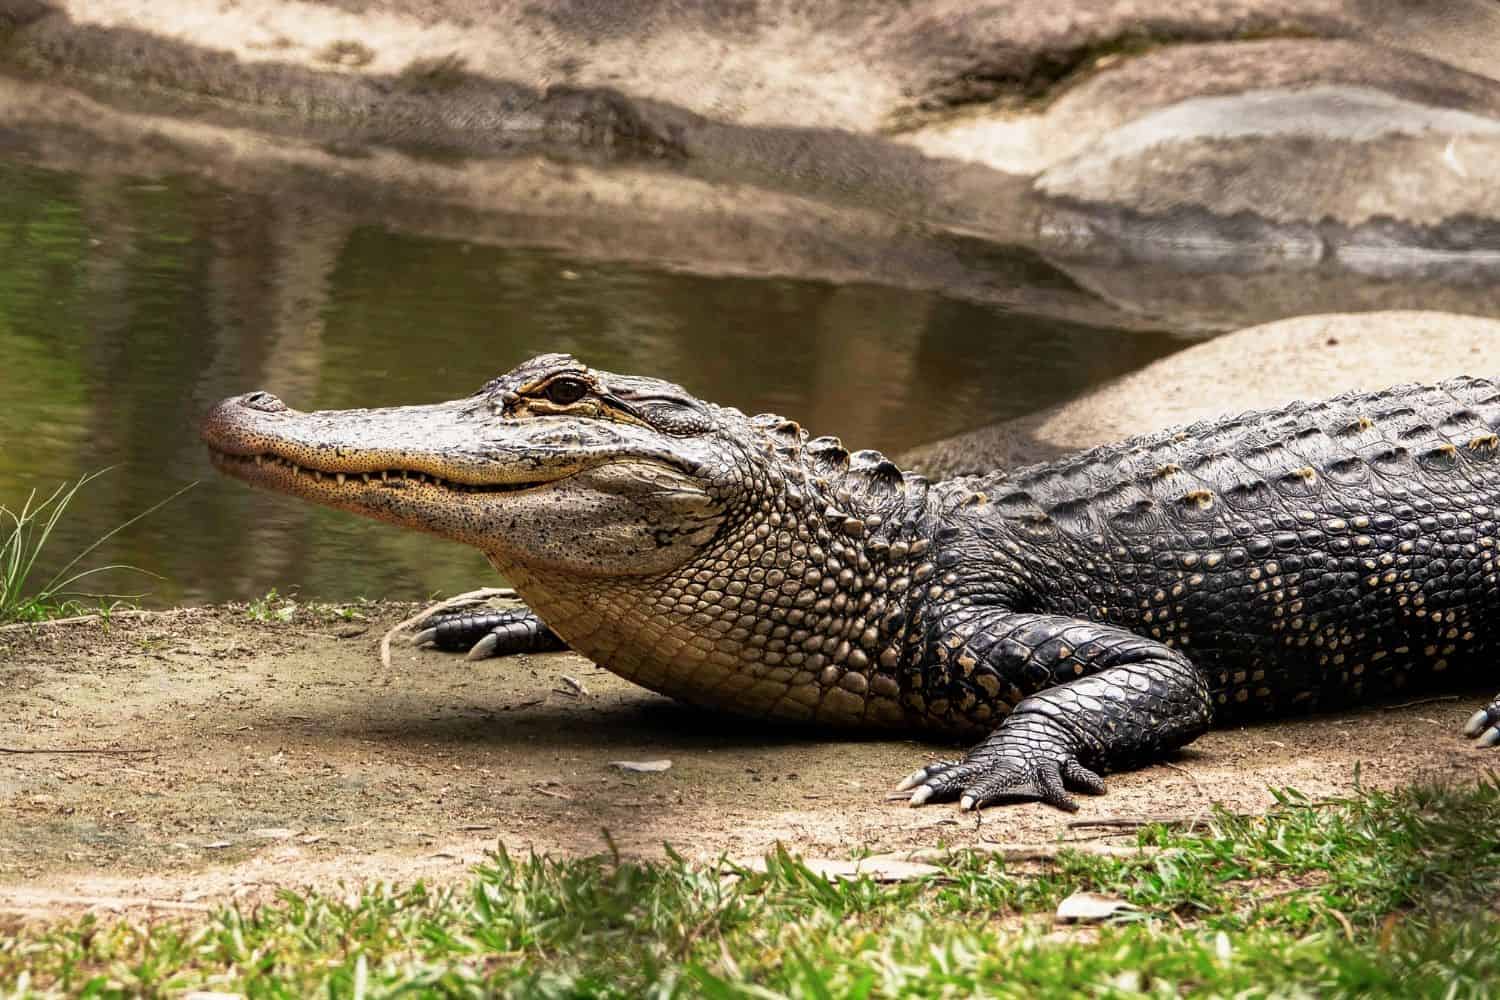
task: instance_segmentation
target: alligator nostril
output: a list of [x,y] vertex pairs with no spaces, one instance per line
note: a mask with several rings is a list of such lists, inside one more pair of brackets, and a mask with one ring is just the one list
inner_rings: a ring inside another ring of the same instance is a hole
[[263,391],[256,391],[245,395],[241,399],[244,406],[267,412],[278,412],[287,409],[286,405],[274,394]]

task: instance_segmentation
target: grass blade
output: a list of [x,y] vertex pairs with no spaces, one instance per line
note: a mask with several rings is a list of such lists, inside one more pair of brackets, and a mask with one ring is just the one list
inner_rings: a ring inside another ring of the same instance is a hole
[[79,563],[116,535],[158,510],[197,484],[192,482],[101,535],[71,559],[34,593],[27,591],[27,584],[39,559],[73,500],[83,488],[108,471],[113,467],[82,475],[76,482],[61,484],[41,502],[34,488],[16,511],[0,505],[0,622],[20,620],[39,620],[78,610],[79,604],[74,600],[57,601],[59,597],[99,597],[117,598],[123,595],[90,595],[68,590],[77,582],[99,573],[115,570],[126,570],[161,579],[158,575],[134,566],[118,563],[74,571]]

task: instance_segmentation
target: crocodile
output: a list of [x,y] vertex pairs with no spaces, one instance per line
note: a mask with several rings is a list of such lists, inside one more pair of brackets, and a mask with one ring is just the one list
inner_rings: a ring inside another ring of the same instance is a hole
[[[201,428],[217,468],[250,483],[477,546],[530,607],[502,618],[488,643],[497,653],[565,643],[620,676],[694,706],[839,730],[917,731],[977,742],[964,756],[923,766],[896,786],[914,804],[957,800],[963,809],[1028,799],[1076,810],[1073,792],[1103,793],[1102,774],[1158,760],[1218,723],[1359,704],[1400,692],[1472,680],[1493,667],[1500,523],[1500,383],[1474,377],[1298,403],[1160,431],[1022,469],[929,483],[871,450],[848,451],[836,437],[813,437],[792,420],[710,404],[667,381],[595,370],[564,354],[529,359],[465,399],[420,406],[299,413],[264,391],[221,401]],[[1500,697],[1473,713],[1463,731],[1484,747],[1500,745]],[[471,641],[496,621],[462,614],[436,625],[431,635]]]

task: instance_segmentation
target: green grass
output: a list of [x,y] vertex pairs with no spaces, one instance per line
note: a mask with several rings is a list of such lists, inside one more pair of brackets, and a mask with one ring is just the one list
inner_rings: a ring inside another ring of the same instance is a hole
[[[1493,909],[1500,884],[1500,786],[1493,779],[1471,789],[1368,793],[1346,801],[1313,804],[1287,792],[1264,818],[1217,814],[1197,833],[1152,827],[1139,833],[1140,859],[1068,854],[1040,871],[1015,872],[991,855],[959,852],[942,861],[938,875],[888,886],[861,879],[830,883],[784,852],[770,856],[764,873],[688,862],[632,863],[607,856],[564,861],[494,855],[462,890],[374,888],[361,894],[284,893],[274,906],[223,909],[198,922],[89,918],[0,935],[0,995],[136,996],[206,989],[258,997],[431,995],[800,997],[931,996],[1313,996],[1488,997],[1500,990],[1500,923]],[[1063,896],[1080,889],[1116,894],[1140,907],[1125,921],[1089,929],[1057,928],[1050,916]]]
[[119,563],[76,570],[80,563],[112,537],[155,512],[195,484],[186,486],[94,540],[41,585],[31,590],[30,583],[38,561],[72,502],[83,488],[110,470],[106,469],[82,476],[75,482],[63,484],[42,500],[34,489],[16,511],[0,505],[0,623],[38,621],[78,614],[94,609],[104,614],[119,608],[128,595],[88,593],[73,588],[92,576],[111,571],[125,571],[155,576],[144,570]]

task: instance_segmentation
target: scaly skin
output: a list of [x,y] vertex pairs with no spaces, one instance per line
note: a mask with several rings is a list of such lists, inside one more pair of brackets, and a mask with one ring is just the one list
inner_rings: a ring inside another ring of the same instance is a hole
[[[1030,797],[1073,809],[1067,790],[1103,791],[1098,772],[1146,763],[1194,739],[1213,722],[1352,704],[1487,668],[1499,595],[1494,559],[1500,503],[1500,387],[1474,378],[1304,403],[1148,435],[1033,468],[929,485],[871,451],[848,453],[835,438],[810,438],[792,421],[705,404],[670,383],[591,370],[566,355],[530,360],[463,401],[419,407],[298,414],[263,392],[223,401],[206,420],[203,433],[220,469],[257,484],[479,546],[540,617],[507,616],[493,645],[522,650],[552,641],[541,621],[577,651],[628,679],[697,706],[849,729],[920,730],[983,740],[961,761],[930,766],[905,779],[914,803],[956,798],[966,807]],[[1500,744],[1500,698],[1471,718],[1467,734]],[[454,619],[437,627],[470,640],[490,624]]]

